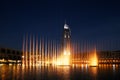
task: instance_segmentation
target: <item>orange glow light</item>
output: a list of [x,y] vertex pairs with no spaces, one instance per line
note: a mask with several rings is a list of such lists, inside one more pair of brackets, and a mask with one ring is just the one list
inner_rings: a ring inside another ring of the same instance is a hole
[[91,58],[90,59],[90,66],[98,66],[98,62],[96,52],[96,50],[95,50]]
[[54,62],[56,65],[70,65],[70,51],[66,51],[66,49],[63,54],[63,55],[56,59],[58,60]]

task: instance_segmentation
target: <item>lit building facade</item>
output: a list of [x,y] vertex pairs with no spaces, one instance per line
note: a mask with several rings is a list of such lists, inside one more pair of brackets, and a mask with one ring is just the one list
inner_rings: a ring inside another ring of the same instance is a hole
[[0,64],[3,63],[21,63],[22,55],[22,51],[12,49],[6,48],[1,48],[0,46]]
[[63,42],[63,47],[64,49],[63,50],[65,55],[70,55],[70,47],[71,35],[71,31],[68,25],[65,23],[64,25],[64,29]]

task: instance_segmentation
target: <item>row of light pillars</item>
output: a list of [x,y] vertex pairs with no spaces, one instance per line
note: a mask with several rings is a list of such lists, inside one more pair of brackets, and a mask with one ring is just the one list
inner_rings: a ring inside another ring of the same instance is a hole
[[61,46],[57,44],[57,42],[50,40],[46,40],[48,39],[43,38],[39,40],[38,40],[37,36],[36,38],[33,36],[27,37],[29,36],[25,36],[23,40],[23,47],[22,51],[23,49],[22,64],[25,66],[33,66],[40,65],[53,64],[56,60],[57,62],[57,58],[59,54],[60,56],[60,50]]
[[[23,40],[23,49],[22,64],[25,66],[29,66],[44,65],[48,65],[46,64],[51,65],[49,64],[55,65],[56,63],[58,64],[57,62],[66,64],[67,63],[68,65],[68,62],[67,62],[64,63],[64,61],[64,60],[68,61],[69,60],[70,64],[75,63],[72,61],[79,61],[79,63],[88,63],[90,56],[90,51],[88,50],[90,45],[86,43],[84,46],[81,46],[79,42],[75,42],[75,43],[71,45],[69,51],[70,49],[70,54],[68,55],[61,55],[64,54],[63,47],[61,45],[57,45],[59,44],[55,41],[50,40],[43,38],[42,37],[39,41],[38,38],[32,35],[33,36],[25,36]],[[83,53],[80,51],[85,50],[86,50],[86,53]],[[81,47],[85,47],[84,49]],[[67,60],[66,59],[68,58],[70,59]],[[67,58],[65,59],[63,58]]]

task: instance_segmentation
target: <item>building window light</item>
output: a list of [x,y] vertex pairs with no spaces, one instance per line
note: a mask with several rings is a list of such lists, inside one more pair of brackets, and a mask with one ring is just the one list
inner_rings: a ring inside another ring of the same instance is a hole
[[66,35],[64,35],[64,38],[66,38]]

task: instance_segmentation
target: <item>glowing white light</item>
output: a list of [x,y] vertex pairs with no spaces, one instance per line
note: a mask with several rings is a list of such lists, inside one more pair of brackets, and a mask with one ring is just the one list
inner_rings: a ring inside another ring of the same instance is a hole
[[66,35],[64,35],[64,38],[66,38]]
[[113,71],[115,71],[115,64],[113,64]]
[[21,57],[24,58],[24,56]]
[[65,49],[64,54],[65,56],[67,53]]
[[68,37],[69,38],[70,38],[69,34]]
[[64,26],[64,29],[69,29],[68,25],[66,23]]

